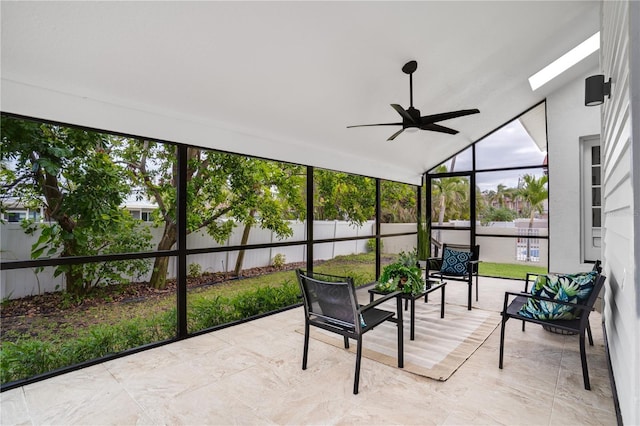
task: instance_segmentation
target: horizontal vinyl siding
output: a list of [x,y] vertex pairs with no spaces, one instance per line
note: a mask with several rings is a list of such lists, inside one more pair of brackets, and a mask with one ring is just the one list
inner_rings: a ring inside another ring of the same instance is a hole
[[631,80],[629,18],[630,5],[627,1],[615,2],[604,1],[602,5],[601,64],[606,78],[612,78],[612,91],[610,99],[606,99],[602,108],[603,186],[603,221],[604,225],[603,258],[607,277],[603,318],[605,322],[613,372],[616,384],[623,424],[639,424],[640,362],[640,317],[637,304],[639,288],[635,248],[638,231],[637,222],[636,201],[640,188],[634,186],[634,157],[638,142],[634,144],[632,131],[634,118],[631,114],[631,95],[634,84]]

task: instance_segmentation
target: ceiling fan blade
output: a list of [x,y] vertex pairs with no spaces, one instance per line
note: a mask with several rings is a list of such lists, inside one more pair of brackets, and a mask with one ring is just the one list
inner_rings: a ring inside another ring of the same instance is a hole
[[458,130],[452,129],[447,127],[432,123],[431,123],[420,126],[420,129],[433,131],[450,134],[454,135],[460,132],[456,131]]
[[374,124],[356,125],[347,126],[347,128],[361,127],[376,126],[385,126],[400,125],[404,124],[401,122],[399,123],[386,123]]
[[393,140],[406,129],[402,128],[387,139],[388,141],[392,141]]
[[404,119],[417,124],[412,116],[401,106],[397,104],[391,104],[391,105],[403,118]]
[[474,114],[479,113],[479,109],[469,109],[465,110],[461,110],[449,112],[430,115],[425,116],[421,117],[421,124],[423,125],[459,117]]

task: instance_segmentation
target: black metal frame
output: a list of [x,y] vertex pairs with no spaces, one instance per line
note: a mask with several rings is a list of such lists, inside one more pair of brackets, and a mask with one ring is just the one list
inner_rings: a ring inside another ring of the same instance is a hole
[[[360,240],[375,238],[377,243],[376,254],[376,278],[381,274],[380,238],[414,235],[418,232],[405,232],[380,235],[380,195],[381,179],[376,178],[376,228],[375,235],[314,240],[313,229],[313,218],[306,220],[306,239],[298,241],[188,249],[186,241],[187,234],[186,223],[186,190],[187,150],[190,145],[155,139],[159,142],[177,146],[177,211],[178,239],[174,250],[73,257],[67,258],[53,258],[29,260],[10,260],[0,259],[0,271],[64,265],[74,265],[87,263],[139,259],[150,259],[160,257],[175,257],[177,261],[177,289],[176,293],[177,327],[175,337],[167,341],[151,343],[139,348],[132,348],[121,353],[110,355],[83,363],[70,366],[22,380],[0,384],[0,392],[76,370],[80,368],[123,356],[123,354],[135,353],[147,348],[155,347],[201,334],[219,327],[189,333],[187,326],[187,259],[190,255],[266,248],[300,246],[305,246],[307,251],[307,270],[313,271],[313,245],[322,243]],[[107,133],[124,137],[139,138],[140,136],[98,129],[2,112],[5,116],[82,129],[102,133]],[[307,208],[307,212],[313,212],[313,166],[307,166]],[[260,158],[271,161],[281,161],[265,158]],[[201,149],[212,149],[207,146]]]

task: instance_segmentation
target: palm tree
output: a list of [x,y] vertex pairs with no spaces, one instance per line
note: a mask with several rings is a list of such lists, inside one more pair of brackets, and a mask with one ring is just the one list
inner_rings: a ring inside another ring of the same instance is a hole
[[[548,190],[546,186],[548,181],[548,176],[544,175],[537,179],[534,175],[527,174],[522,177],[523,184],[518,193],[519,197],[528,204],[530,212],[529,229],[532,229],[536,212],[543,213],[544,201],[548,199]],[[530,240],[527,238],[527,261],[530,261]]]
[[[447,213],[452,217],[456,214],[463,215],[465,207],[468,209],[468,203],[464,203],[467,199],[469,191],[469,184],[468,180],[457,177],[449,177],[445,178],[432,179],[432,197],[438,201],[434,205],[434,213],[438,212],[438,226],[444,223]],[[445,173],[447,170],[445,165],[441,165],[436,169],[436,173]],[[440,232],[439,230],[437,240],[440,241]]]

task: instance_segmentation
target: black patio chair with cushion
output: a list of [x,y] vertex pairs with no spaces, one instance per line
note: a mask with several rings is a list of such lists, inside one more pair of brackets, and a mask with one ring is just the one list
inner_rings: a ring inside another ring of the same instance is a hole
[[[346,277],[340,277],[318,273],[308,273],[299,269],[296,272],[304,300],[305,324],[305,331],[302,369],[306,370],[307,366],[310,326],[314,326],[344,336],[344,347],[349,349],[349,338],[356,340],[357,344],[355,373],[353,394],[358,394],[360,368],[362,352],[362,336],[383,322],[388,320],[397,323],[398,355],[398,367],[403,369],[403,334],[401,300],[398,296],[400,292],[394,292],[384,296],[365,306],[358,305],[355,288],[352,278]],[[397,301],[397,318],[393,312],[374,308],[378,305],[395,297]]]
[[606,279],[594,266],[594,271],[575,274],[540,274],[530,292],[517,293],[511,292],[505,292],[502,315],[499,358],[499,369],[503,368],[505,328],[506,323],[511,317],[522,321],[522,332],[526,322],[537,324],[564,334],[578,334],[579,338],[580,352],[584,384],[585,389],[590,390],[585,343],[585,332],[588,336],[589,344],[593,347],[593,340],[589,322],[589,315],[594,309],[594,305]]
[[431,279],[438,279],[441,281],[460,281],[468,283],[468,310],[472,310],[472,297],[473,277],[475,277],[476,291],[476,301],[478,301],[478,270],[480,246],[476,245],[472,247],[468,245],[452,244],[445,243],[442,247],[442,258],[433,257],[428,259],[427,264],[426,276]]

